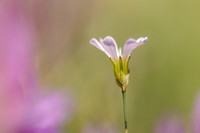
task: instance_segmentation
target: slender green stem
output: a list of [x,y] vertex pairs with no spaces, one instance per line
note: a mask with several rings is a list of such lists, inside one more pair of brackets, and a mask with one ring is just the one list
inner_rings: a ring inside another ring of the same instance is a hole
[[127,118],[126,113],[126,91],[122,91],[123,101],[123,105],[124,117],[125,131],[125,133],[128,133]]

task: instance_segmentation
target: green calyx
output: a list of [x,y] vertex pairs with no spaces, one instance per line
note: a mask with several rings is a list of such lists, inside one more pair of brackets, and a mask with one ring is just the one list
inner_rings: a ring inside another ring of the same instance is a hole
[[112,60],[110,57],[110,61],[112,62],[114,68],[114,72],[116,80],[117,83],[119,87],[121,87],[123,91],[125,91],[124,89],[128,86],[129,80],[129,70],[128,65],[130,58],[130,56],[127,60],[123,60],[121,56],[120,56],[118,60]]

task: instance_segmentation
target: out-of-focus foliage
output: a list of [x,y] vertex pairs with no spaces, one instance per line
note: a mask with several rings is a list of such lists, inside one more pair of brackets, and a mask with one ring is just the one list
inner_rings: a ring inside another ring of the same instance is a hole
[[178,112],[187,123],[191,121],[190,113],[196,93],[200,86],[200,61],[199,63],[200,54],[199,49],[200,19],[199,14],[200,10],[199,6],[200,2],[196,0],[186,1],[188,0],[127,0],[123,1],[109,0],[94,1],[90,0],[74,0],[45,1],[33,0],[28,2],[24,0],[23,6],[36,26],[39,44],[38,49],[37,63],[41,84],[49,84],[61,87],[67,87],[77,98],[77,111],[74,119],[65,127],[72,133],[80,132],[87,124],[96,121],[104,121],[112,125],[123,128],[122,101],[120,88],[116,85],[112,66],[108,58],[101,52],[89,44],[89,40],[93,37],[97,38],[109,35],[113,36],[121,47],[129,37],[137,38],[141,36],[149,36],[149,41],[132,53],[132,58],[130,62],[130,82],[127,91],[127,103],[129,128],[129,132],[146,133],[152,132],[157,119],[163,112],[174,111]]

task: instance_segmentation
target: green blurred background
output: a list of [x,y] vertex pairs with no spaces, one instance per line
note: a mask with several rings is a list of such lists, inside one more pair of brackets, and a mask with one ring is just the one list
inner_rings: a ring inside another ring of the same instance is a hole
[[107,0],[96,1],[88,0],[82,0],[34,1],[33,0],[26,5],[29,14],[35,22],[38,34],[39,49],[37,59],[41,85],[50,85],[59,88],[68,88],[65,90],[75,97],[77,108],[71,121],[66,125],[66,129],[72,133],[76,133],[81,132],[85,125],[98,122],[113,125],[123,132],[123,116],[121,91],[115,82],[112,65],[105,54],[89,44],[89,40],[94,37],[97,38],[109,35],[114,37],[121,48],[129,37],[138,38],[144,36],[148,36],[149,40],[146,44],[133,51],[130,63],[130,83],[127,89],[127,104],[129,131],[131,133],[150,133],[154,131],[155,123],[160,116],[166,112],[176,112],[182,117],[186,124],[191,122],[191,114],[193,107],[193,102],[200,85],[199,74],[200,76],[200,51],[200,36],[200,19],[199,14],[200,10],[199,6],[200,2],[196,0],[123,0],[125,1]]

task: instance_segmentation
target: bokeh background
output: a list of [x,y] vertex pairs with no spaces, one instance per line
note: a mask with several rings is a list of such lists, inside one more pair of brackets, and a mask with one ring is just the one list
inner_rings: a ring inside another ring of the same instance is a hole
[[137,38],[148,35],[149,41],[132,52],[130,63],[130,83],[127,89],[127,102],[128,124],[130,133],[149,133],[154,132],[155,124],[160,117],[167,112],[175,112],[182,118],[188,129],[190,129],[191,116],[195,97],[200,87],[200,81],[199,77],[200,73],[200,44],[200,32],[199,1],[195,0],[126,0],[122,1],[110,0],[56,0],[32,0],[21,2],[21,8],[34,24],[38,42],[36,56],[36,64],[40,84],[44,86],[49,85],[58,88],[65,88],[66,93],[69,92],[76,100],[76,110],[70,122],[62,129],[74,133],[78,133],[82,131],[86,125],[97,123],[104,123],[116,127],[118,130],[123,131],[123,116],[121,91],[115,82],[112,65],[105,54],[89,44],[89,40],[94,37],[97,38],[109,35],[114,37],[118,45],[122,47],[128,38]]

